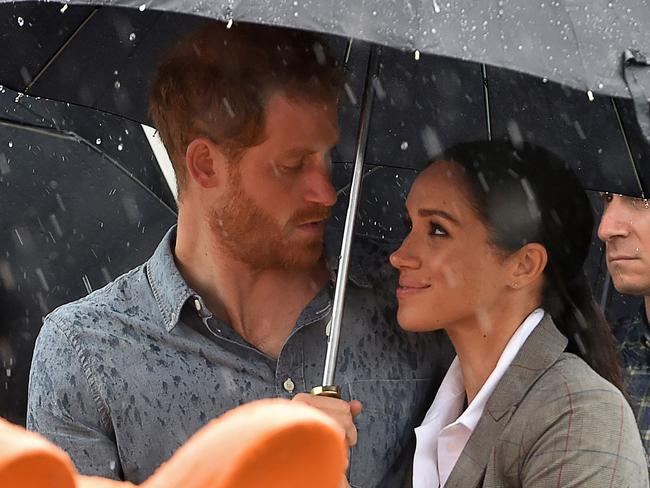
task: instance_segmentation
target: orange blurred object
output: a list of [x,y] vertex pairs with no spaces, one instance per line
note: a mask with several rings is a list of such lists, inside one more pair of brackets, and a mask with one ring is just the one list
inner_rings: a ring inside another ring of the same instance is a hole
[[[149,488],[340,488],[347,462],[344,432],[326,415],[305,405],[280,399],[269,399],[254,402],[237,408],[210,422],[193,436],[140,487]],[[63,451],[40,436],[0,419],[0,486],[22,488],[125,488],[135,486],[130,483],[78,475],[70,459]]]

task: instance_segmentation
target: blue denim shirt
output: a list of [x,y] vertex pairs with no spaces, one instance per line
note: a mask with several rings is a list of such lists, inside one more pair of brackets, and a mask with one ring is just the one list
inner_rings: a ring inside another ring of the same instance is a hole
[[[148,261],[88,296],[58,308],[46,318],[35,347],[29,384],[28,428],[39,432],[68,452],[81,473],[139,482],[144,480],[197,430],[210,420],[243,403],[266,397],[290,397],[321,383],[326,346],[325,330],[331,307],[332,285],[325,286],[304,310],[276,360],[254,348],[226,324],[210,316],[202,300],[185,282],[174,263],[172,249],[176,238],[173,227]],[[413,428],[419,424],[452,356],[446,340],[437,334],[412,334],[401,331],[396,323],[393,276],[387,268],[386,252],[369,240],[354,244],[358,252],[352,259],[336,378],[345,399],[359,399],[365,408],[356,421],[360,441],[351,451],[349,479],[352,487],[398,487],[412,458]],[[214,459],[215,469],[219,469],[219,459]]]

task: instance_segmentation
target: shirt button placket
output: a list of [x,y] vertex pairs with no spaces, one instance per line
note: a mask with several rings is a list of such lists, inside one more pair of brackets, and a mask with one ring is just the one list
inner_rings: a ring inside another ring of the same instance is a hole
[[287,378],[284,382],[283,385],[284,389],[289,393],[293,393],[294,389],[295,389],[295,385],[292,379],[291,378]]
[[299,393],[304,383],[304,379],[301,374],[303,369],[302,364],[302,353],[299,349],[301,344],[300,340],[292,336],[282,350],[280,357],[278,359],[276,369],[276,388],[278,395],[288,398],[292,398],[295,394]]

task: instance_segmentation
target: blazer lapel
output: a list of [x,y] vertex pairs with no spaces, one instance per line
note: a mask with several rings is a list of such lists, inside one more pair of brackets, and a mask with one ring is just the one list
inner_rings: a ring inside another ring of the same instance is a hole
[[549,314],[545,314],[543,319],[530,335],[503,376],[487,403],[479,422],[469,439],[447,481],[444,488],[472,488],[480,486],[490,457],[498,439],[519,404],[537,380],[559,357],[566,347],[567,339],[558,331]]

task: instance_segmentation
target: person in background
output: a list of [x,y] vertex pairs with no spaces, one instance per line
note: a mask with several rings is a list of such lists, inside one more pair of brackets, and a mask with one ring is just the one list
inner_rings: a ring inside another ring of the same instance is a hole
[[445,329],[457,354],[421,426],[416,429],[417,442],[413,468],[413,488],[521,488],[570,487],[574,488],[649,487],[645,455],[632,410],[620,390],[622,381],[612,332],[594,300],[583,267],[592,239],[594,219],[590,203],[578,180],[564,162],[543,148],[494,140],[459,144],[443,152],[417,177],[405,202],[412,228],[399,249],[390,256],[391,264],[399,270],[398,322],[405,330],[423,332]]
[[[609,193],[602,193],[604,211],[598,229],[598,236],[605,244],[607,266],[616,290],[621,293],[644,297],[639,311],[619,320],[613,327],[614,333],[618,340],[627,392],[631,401],[647,454],[650,450],[650,327],[648,321],[650,309],[650,202],[646,199],[637,198]],[[648,457],[648,465],[650,470],[650,457]]]
[[[395,299],[387,284],[387,254],[376,241],[356,240],[346,298],[336,380],[345,400],[313,396],[304,393],[321,384],[338,254],[328,250],[326,224],[337,196],[331,181],[330,152],[338,140],[338,99],[345,83],[340,67],[318,35],[263,26],[211,22],[171,51],[157,71],[150,98],[150,112],[173,163],[179,189],[178,220],[148,261],[85,298],[58,308],[47,317],[36,343],[29,385],[28,425],[66,450],[82,473],[141,483],[184,442],[211,419],[246,402],[268,397],[296,398],[328,413],[345,428],[351,451],[349,478],[351,486],[392,488],[401,482],[414,445],[413,429],[422,416],[427,396],[437,385],[447,358],[436,335],[420,340],[396,327]],[[219,469],[221,460],[214,458],[214,469]]]

